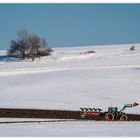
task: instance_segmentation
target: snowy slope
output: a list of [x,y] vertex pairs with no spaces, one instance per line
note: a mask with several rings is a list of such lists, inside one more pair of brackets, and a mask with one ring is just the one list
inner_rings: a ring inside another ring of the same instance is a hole
[[[0,96],[0,107],[32,108],[61,109],[66,109],[79,110],[79,107],[100,107],[106,110],[109,105],[117,105],[121,107],[124,103],[131,103],[134,101],[140,102],[139,94],[140,76],[140,44],[135,44],[136,50],[134,51],[129,51],[130,45],[102,46],[89,46],[85,47],[65,48],[58,48],[54,49],[52,56],[42,58],[41,60],[37,59],[32,63],[31,60],[19,61],[0,61],[0,87],[1,91]],[[133,112],[140,113],[139,107],[138,107],[134,109],[129,109],[128,113],[129,112]],[[89,50],[93,50],[97,53],[86,54],[82,53]]]
[[[18,61],[20,60],[7,60],[7,58],[1,56],[5,55],[5,51],[0,52],[0,102],[0,107],[21,108],[57,109],[64,109],[79,110],[80,107],[99,107],[106,111],[108,106],[117,106],[121,108],[125,103],[132,103],[135,101],[140,103],[140,79],[140,44],[135,44],[136,50],[131,52],[129,49],[132,45],[126,45],[93,46],[66,48],[55,48],[52,56],[41,58],[41,60],[37,59],[33,62],[30,60]],[[115,122],[107,123],[109,122],[80,121],[76,122],[71,122],[38,123],[20,124],[0,124],[0,136],[140,136],[139,130],[140,126],[140,122]],[[140,113],[140,108],[139,106],[132,109],[127,109],[126,112],[133,113]],[[85,54],[83,53],[90,50],[93,50],[97,53],[89,54]],[[0,119],[0,122],[5,121],[4,119]],[[11,119],[6,119],[6,120],[11,121]]]

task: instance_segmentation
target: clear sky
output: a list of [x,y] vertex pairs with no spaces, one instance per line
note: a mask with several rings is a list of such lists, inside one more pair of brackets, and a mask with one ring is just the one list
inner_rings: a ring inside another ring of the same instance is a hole
[[86,45],[98,45],[109,44],[140,43],[140,4],[0,4],[0,49],[5,49],[9,48],[10,42],[13,39],[17,39],[16,35],[17,31],[23,28],[28,30],[31,34],[31,32],[38,34],[41,38],[42,37],[46,38],[49,47],[66,47]]

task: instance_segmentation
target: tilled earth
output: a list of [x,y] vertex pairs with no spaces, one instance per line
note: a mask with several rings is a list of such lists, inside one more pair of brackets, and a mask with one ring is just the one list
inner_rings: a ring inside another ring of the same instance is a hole
[[[80,111],[64,110],[49,110],[33,109],[24,109],[8,108],[0,108],[0,117],[3,118],[44,118],[61,119],[81,119]],[[140,115],[138,114],[127,114],[127,115],[129,119],[127,120],[132,121],[140,121]],[[100,120],[104,120],[104,117],[105,113],[101,112],[101,113],[98,117],[94,117],[90,118],[90,117],[85,118],[85,119]]]

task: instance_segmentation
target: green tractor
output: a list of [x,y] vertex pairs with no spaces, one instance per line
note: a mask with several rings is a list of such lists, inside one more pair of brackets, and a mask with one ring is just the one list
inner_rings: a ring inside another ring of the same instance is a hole
[[134,107],[139,105],[139,104],[135,102],[136,103],[130,104],[125,104],[121,110],[119,111],[118,112],[118,107],[108,107],[108,110],[105,114],[105,120],[108,121],[118,120],[123,121],[127,121],[128,120],[128,116],[123,112],[126,108],[129,108]]

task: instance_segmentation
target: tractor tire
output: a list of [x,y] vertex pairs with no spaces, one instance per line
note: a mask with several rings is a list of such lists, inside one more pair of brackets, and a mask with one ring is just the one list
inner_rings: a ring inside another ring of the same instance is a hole
[[108,121],[113,121],[114,119],[114,115],[111,113],[107,113],[105,116],[105,120]]
[[120,118],[120,121],[127,121],[128,120],[128,116],[124,114],[124,116],[123,114]]

